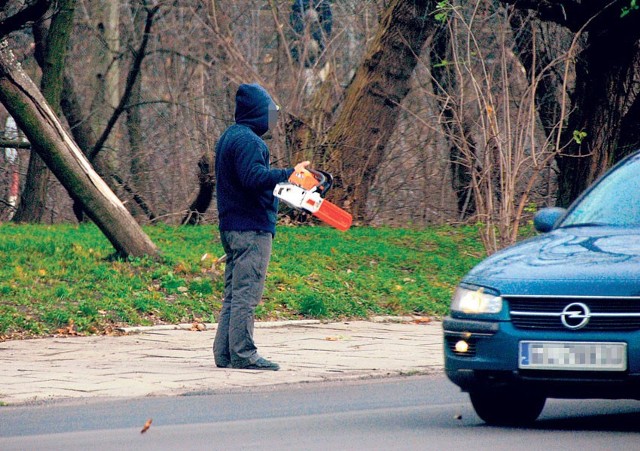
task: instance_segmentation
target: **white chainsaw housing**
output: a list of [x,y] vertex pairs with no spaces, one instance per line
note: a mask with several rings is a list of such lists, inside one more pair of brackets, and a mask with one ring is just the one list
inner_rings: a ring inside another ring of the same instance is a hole
[[306,190],[294,184],[286,182],[277,184],[273,192],[274,196],[281,200],[291,207],[304,210],[310,213],[314,213],[318,211],[323,201],[323,199],[318,192]]

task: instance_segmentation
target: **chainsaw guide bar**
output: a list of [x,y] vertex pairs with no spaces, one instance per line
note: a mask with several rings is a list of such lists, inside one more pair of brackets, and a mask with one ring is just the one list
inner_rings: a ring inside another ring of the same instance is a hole
[[289,181],[277,184],[273,192],[274,196],[281,200],[292,208],[304,211],[310,213],[315,217],[333,227],[344,232],[352,226],[352,215],[339,207],[323,198],[332,183],[332,176],[328,173],[320,171],[308,170],[312,177],[299,172],[295,172],[289,177]]

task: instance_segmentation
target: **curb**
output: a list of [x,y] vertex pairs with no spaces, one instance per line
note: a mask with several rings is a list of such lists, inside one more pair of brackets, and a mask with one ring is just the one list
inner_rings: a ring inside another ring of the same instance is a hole
[[[135,333],[142,333],[173,330],[185,330],[189,331],[198,330],[209,330],[217,327],[217,323],[181,323],[179,324],[156,325],[150,326],[138,326],[122,327],[115,329],[119,332],[130,334]],[[338,322],[346,323],[350,320],[282,320],[280,321],[256,321],[254,327],[266,329],[273,328],[302,326]],[[410,316],[376,316],[363,320],[375,323],[408,323],[413,322],[420,317]],[[354,319],[353,321],[362,321],[362,319]]]

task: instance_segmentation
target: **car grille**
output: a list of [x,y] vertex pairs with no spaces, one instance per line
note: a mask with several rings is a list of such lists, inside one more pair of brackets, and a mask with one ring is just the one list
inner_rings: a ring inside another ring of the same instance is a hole
[[[518,329],[554,330],[570,330],[562,321],[564,311],[573,309],[567,307],[573,304],[578,303],[588,308],[588,320],[584,326],[574,329],[582,331],[631,331],[640,330],[640,298],[627,298],[587,297],[583,298],[555,297],[503,296],[504,300],[508,302],[512,323]],[[579,321],[568,318],[568,322],[574,324]]]

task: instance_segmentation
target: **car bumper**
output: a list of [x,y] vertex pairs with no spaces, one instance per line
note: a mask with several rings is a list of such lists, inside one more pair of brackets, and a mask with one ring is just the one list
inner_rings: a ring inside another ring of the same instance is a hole
[[[443,323],[444,335],[445,370],[448,378],[464,391],[495,389],[518,389],[533,390],[547,397],[568,398],[621,398],[640,399],[640,332],[610,333],[601,332],[583,333],[572,331],[532,331],[515,329],[509,321],[483,321],[446,317]],[[524,370],[518,368],[519,344],[523,340],[618,342],[627,342],[627,371],[570,371],[548,370]],[[456,349],[456,344],[462,341],[466,344]]]

